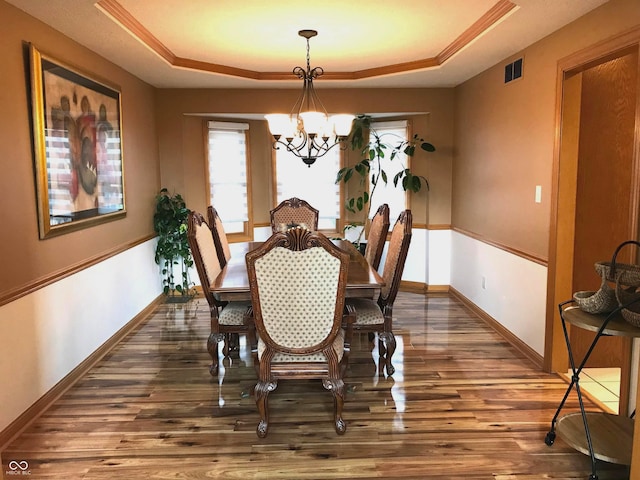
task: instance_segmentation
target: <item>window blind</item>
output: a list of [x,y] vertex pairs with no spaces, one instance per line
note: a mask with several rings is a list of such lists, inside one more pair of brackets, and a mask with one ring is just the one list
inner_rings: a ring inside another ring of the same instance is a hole
[[248,124],[229,122],[216,122],[210,121],[208,125],[208,169],[210,202],[216,209],[224,224],[225,232],[230,233],[239,233],[244,231],[244,222],[248,222],[247,181],[247,140]]

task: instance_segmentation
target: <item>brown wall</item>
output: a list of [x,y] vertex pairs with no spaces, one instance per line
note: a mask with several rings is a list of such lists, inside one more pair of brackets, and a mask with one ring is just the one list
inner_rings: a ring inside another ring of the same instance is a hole
[[[203,126],[203,115],[207,118],[222,118],[226,115],[232,115],[236,118],[260,118],[264,113],[289,110],[299,94],[299,90],[249,90],[243,89],[219,90],[159,89],[157,114],[159,133],[162,176],[161,184],[171,190],[182,193],[190,208],[202,211],[206,208]],[[329,111],[349,111],[355,113],[428,112],[428,114],[411,116],[414,133],[418,133],[437,147],[435,154],[417,153],[413,160],[413,168],[415,172],[428,178],[431,185],[431,192],[422,191],[411,202],[415,224],[450,224],[452,139],[453,133],[453,89],[395,89],[389,90],[367,89],[323,89],[318,94]],[[250,121],[254,222],[269,223],[269,209],[273,207],[271,187],[271,141],[265,120]]]
[[[558,60],[572,53],[640,23],[640,3],[636,0],[612,0],[583,17],[456,88],[456,115],[453,184],[452,222],[454,226],[472,232],[497,243],[546,259],[548,255],[551,179],[555,129],[556,72]],[[503,80],[504,64],[520,57],[524,58],[523,78],[504,85]],[[542,204],[534,203],[535,185],[542,185]]]
[[[0,84],[0,103],[4,112],[0,117],[0,155],[4,168],[0,178],[0,190],[2,197],[0,220],[2,227],[0,258],[2,273],[0,277],[0,298],[12,291],[19,290],[44,278],[153,234],[152,220],[153,200],[159,184],[158,151],[154,113],[154,89],[121,69],[7,3],[0,1],[0,17],[2,21],[2,38],[0,42],[0,64],[2,68]],[[39,240],[34,179],[34,162],[31,135],[30,105],[25,42],[31,42],[44,53],[91,75],[121,87],[122,100],[123,147],[127,214],[125,218],[45,240]]]

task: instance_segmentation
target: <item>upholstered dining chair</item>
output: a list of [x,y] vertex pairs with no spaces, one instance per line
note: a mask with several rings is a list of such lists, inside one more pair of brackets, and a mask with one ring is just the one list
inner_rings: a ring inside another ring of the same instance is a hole
[[231,257],[231,254],[227,237],[221,220],[216,209],[213,206],[209,205],[207,209],[207,213],[208,223],[212,231],[217,253],[221,267],[224,267]]
[[275,233],[299,225],[313,231],[318,230],[318,225],[319,211],[313,207],[307,202],[296,197],[292,197],[283,201],[270,212],[272,232]]
[[322,234],[299,227],[273,234],[261,247],[246,254],[246,263],[251,292],[255,325],[258,335],[257,361],[258,369],[258,381],[254,390],[260,421],[257,427],[257,435],[262,438],[268,434],[269,425],[268,394],[275,389],[280,379],[321,379],[325,389],[330,390],[334,399],[334,421],[336,433],[343,434],[346,430],[346,424],[342,417],[345,389],[343,378],[348,360],[348,352],[344,344],[350,344],[351,326],[354,319],[352,314],[345,314],[345,294],[349,255],[336,247]]
[[222,352],[225,357],[229,355],[230,351],[237,349],[237,345],[230,339],[233,334],[246,334],[249,342],[252,347],[256,344],[251,309],[251,301],[242,301],[222,302],[217,299],[211,290],[211,286],[222,269],[211,229],[200,213],[190,212],[188,216],[187,236],[204,295],[208,303],[210,312],[210,334],[207,341],[207,349],[212,359],[212,363],[209,370],[212,376],[217,375],[219,366],[218,353],[218,343],[224,341]]
[[380,360],[380,371],[382,375],[384,365],[388,375],[393,375],[395,369],[390,361],[396,348],[396,342],[392,329],[393,306],[399,287],[410,243],[412,232],[412,215],[410,210],[404,210],[399,216],[393,228],[382,275],[386,285],[382,288],[377,300],[361,298],[351,298],[347,299],[347,305],[355,310],[356,318],[353,327],[354,331],[361,331],[378,334],[378,341]]
[[386,203],[379,206],[371,222],[370,228],[364,255],[368,263],[376,270],[378,270],[380,263],[390,223],[389,214],[389,207]]

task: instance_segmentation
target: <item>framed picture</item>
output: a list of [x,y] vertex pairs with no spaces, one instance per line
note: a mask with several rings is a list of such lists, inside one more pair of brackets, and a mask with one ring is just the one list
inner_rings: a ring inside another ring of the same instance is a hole
[[121,107],[120,90],[49,58],[31,44],[30,55],[34,148],[40,239],[46,238],[122,217],[126,214],[122,146]]

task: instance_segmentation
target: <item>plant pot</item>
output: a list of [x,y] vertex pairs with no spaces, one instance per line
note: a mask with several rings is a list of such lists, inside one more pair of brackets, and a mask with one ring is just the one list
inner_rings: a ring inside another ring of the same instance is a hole
[[186,303],[193,299],[195,295],[168,295],[165,303],[172,304],[179,304]]

